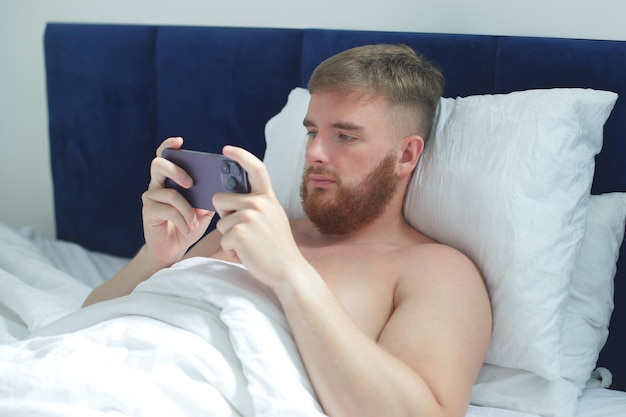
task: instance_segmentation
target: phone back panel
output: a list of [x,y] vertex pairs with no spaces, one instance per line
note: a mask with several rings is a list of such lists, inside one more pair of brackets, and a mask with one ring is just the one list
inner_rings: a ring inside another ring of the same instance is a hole
[[162,156],[174,163],[186,171],[192,178],[194,183],[191,188],[185,189],[170,179],[166,180],[166,187],[177,189],[193,207],[215,211],[212,201],[213,194],[220,192],[230,192],[245,193],[250,192],[246,173],[238,163],[221,155],[209,153],[185,150],[165,149]]

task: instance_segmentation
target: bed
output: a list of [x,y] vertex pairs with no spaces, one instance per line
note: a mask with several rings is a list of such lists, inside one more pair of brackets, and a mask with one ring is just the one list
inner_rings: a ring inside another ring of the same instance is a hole
[[128,299],[115,300],[81,310],[80,305],[91,289],[118,270],[142,245],[141,196],[149,181],[149,164],[159,143],[168,136],[183,136],[187,148],[218,153],[226,143],[244,147],[266,161],[276,193],[291,217],[301,215],[297,190],[303,142],[302,117],[309,99],[305,86],[313,69],[322,59],[349,47],[369,43],[406,43],[438,64],[447,80],[431,140],[415,173],[405,201],[405,217],[416,228],[467,253],[483,270],[491,295],[494,312],[494,339],[473,392],[467,417],[614,417],[626,415],[626,245],[622,246],[626,208],[626,42],[545,38],[335,30],[49,23],[44,38],[49,117],[50,151],[58,239],[43,238],[34,230],[0,226],[0,416],[197,415],[294,416],[324,415],[309,383],[284,320],[270,293],[232,271],[229,280],[212,280],[193,286],[205,266],[201,260],[189,260],[196,275],[180,278],[175,267],[149,279]]

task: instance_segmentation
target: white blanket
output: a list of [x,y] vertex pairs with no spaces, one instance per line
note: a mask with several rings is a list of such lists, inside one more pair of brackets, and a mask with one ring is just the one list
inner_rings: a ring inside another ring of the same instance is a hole
[[160,272],[142,284],[129,296],[105,302],[80,310],[80,303],[90,290],[88,286],[53,267],[17,237],[0,228],[0,405],[0,416],[98,416],[103,415],[166,416],[322,416],[284,317],[272,294],[238,265],[214,260],[197,258],[188,260]]
[[[238,265],[200,258],[188,260],[157,274],[141,285],[130,296],[98,304],[82,310],[80,306],[93,287],[122,266],[125,260],[96,253],[66,242],[45,239],[31,232],[20,233],[0,223],[0,417],[29,416],[169,416],[323,416],[312,390],[284,317],[272,294]],[[537,417],[506,410],[470,406],[466,417]]]

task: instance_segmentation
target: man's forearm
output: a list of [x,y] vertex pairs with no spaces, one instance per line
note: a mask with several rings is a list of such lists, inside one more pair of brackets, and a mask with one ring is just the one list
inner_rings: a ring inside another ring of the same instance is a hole
[[115,275],[103,283],[92,291],[83,303],[83,307],[103,301],[116,298],[130,294],[139,284],[147,279],[163,267],[150,262],[146,253],[146,248],[144,245],[140,250],[136,256],[132,259]]
[[325,411],[331,416],[405,415],[430,417],[444,415],[442,408],[425,382],[412,370],[379,346],[362,332],[341,306],[325,283],[319,282],[307,283],[300,290],[287,285],[277,290],[308,372]]

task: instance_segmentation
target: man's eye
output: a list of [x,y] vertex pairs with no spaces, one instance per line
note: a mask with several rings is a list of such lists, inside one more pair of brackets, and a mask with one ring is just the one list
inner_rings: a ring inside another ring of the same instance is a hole
[[356,138],[352,136],[345,134],[339,134],[338,137],[340,141],[347,142],[351,142],[355,140],[356,140]]
[[316,137],[317,136],[317,132],[315,131],[307,131],[307,135],[306,133],[307,138],[312,139]]

